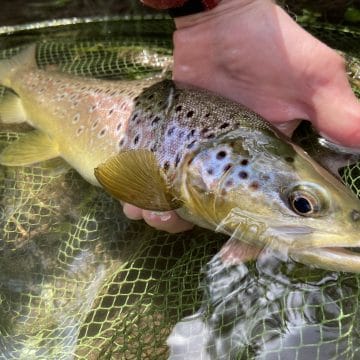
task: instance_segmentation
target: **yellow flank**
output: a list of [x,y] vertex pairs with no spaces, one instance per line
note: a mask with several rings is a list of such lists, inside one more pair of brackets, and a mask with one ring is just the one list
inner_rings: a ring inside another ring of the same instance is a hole
[[4,102],[0,106],[0,117],[2,122],[12,123],[26,121],[36,129],[38,133],[25,136],[21,141],[9,147],[0,156],[0,162],[5,165],[27,165],[53,157],[60,156],[64,159],[88,181],[93,184],[99,185],[94,175],[94,170],[98,165],[119,152],[118,140],[126,130],[126,125],[133,108],[133,99],[152,81],[106,81],[72,76],[57,72],[38,69],[35,62],[35,47],[31,46],[12,59],[0,61],[0,83],[11,89],[15,94],[9,93]]

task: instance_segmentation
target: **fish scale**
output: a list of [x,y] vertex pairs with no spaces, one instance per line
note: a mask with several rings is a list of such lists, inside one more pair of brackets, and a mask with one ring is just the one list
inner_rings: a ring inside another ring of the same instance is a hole
[[116,198],[142,208],[157,211],[176,209],[181,216],[201,226],[228,234],[237,240],[259,249],[268,246],[289,254],[299,261],[328,269],[360,272],[360,255],[350,249],[359,246],[360,208],[358,199],[341,183],[312,159],[307,154],[258,115],[241,105],[212,93],[168,80],[159,81],[159,77],[138,81],[109,81],[71,76],[49,69],[38,69],[35,60],[36,47],[32,45],[12,59],[0,61],[0,83],[10,89],[0,107],[0,116],[3,123],[27,122],[36,128],[0,152],[0,164],[8,166],[25,166],[60,156],[79,172],[90,183],[101,186]]
[[[217,137],[241,126],[250,126],[255,130],[270,130],[270,126],[266,123],[256,114],[244,107],[231,101],[198,89],[192,89],[181,84],[166,80],[151,86],[135,99],[134,115],[130,120],[130,124],[136,122],[137,127],[129,128],[129,139],[133,139],[137,135],[146,134],[146,139],[135,144],[128,143],[128,147],[132,149],[149,148],[150,144],[154,146],[157,151],[157,157],[160,165],[168,174],[171,179],[174,175],[175,168],[179,166],[188,153],[192,153],[199,145],[212,140]],[[224,120],[224,109],[226,109],[226,119]],[[154,141],[149,143],[148,136]],[[241,111],[242,117],[236,116]],[[154,118],[159,120],[154,122]]]

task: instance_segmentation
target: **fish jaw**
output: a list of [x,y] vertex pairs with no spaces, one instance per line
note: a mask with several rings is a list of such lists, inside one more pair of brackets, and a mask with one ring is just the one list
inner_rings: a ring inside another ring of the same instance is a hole
[[252,219],[248,218],[244,223],[244,213],[239,221],[239,214],[234,211],[225,219],[214,230],[231,236],[230,242],[239,242],[253,249],[252,253],[259,254],[263,248],[268,247],[285,255],[300,263],[331,271],[339,271],[356,273],[360,273],[360,253],[356,250],[360,248],[360,241],[359,232],[353,232],[346,235],[339,228],[337,233],[323,229],[322,231],[306,226],[297,225],[275,224],[270,218],[267,224],[263,219],[255,221],[252,214]]
[[319,248],[315,249],[311,248],[312,249],[303,250],[291,253],[290,256],[296,261],[309,265],[332,271],[339,271],[356,273],[360,273],[360,253],[343,248]]

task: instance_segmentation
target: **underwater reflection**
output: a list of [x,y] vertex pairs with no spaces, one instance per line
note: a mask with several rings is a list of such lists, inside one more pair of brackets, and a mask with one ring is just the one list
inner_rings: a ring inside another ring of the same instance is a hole
[[204,297],[201,307],[195,315],[185,318],[174,327],[168,339],[171,354],[170,359],[200,359],[204,360],[219,359],[267,359],[356,359],[360,354],[360,333],[358,304],[359,290],[358,280],[355,276],[323,271],[303,266],[267,249],[261,253],[257,261],[249,264],[229,262],[222,257],[223,251],[214,256],[203,271],[204,279],[203,283]]

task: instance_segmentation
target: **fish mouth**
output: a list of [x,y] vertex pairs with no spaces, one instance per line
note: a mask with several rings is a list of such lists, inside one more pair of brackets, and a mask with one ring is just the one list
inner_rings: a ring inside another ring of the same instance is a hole
[[304,249],[292,252],[288,255],[296,261],[309,265],[331,271],[339,271],[356,273],[360,273],[360,248],[358,247],[350,248],[346,247],[324,247],[322,248],[314,248]]
[[343,236],[323,229],[319,231],[307,226],[275,226],[273,229],[277,235],[281,234],[283,238],[291,237],[293,243],[289,244],[288,251],[289,256],[296,261],[304,264],[331,271],[340,271],[356,273],[360,273],[360,248],[357,234],[354,233],[347,236]]

